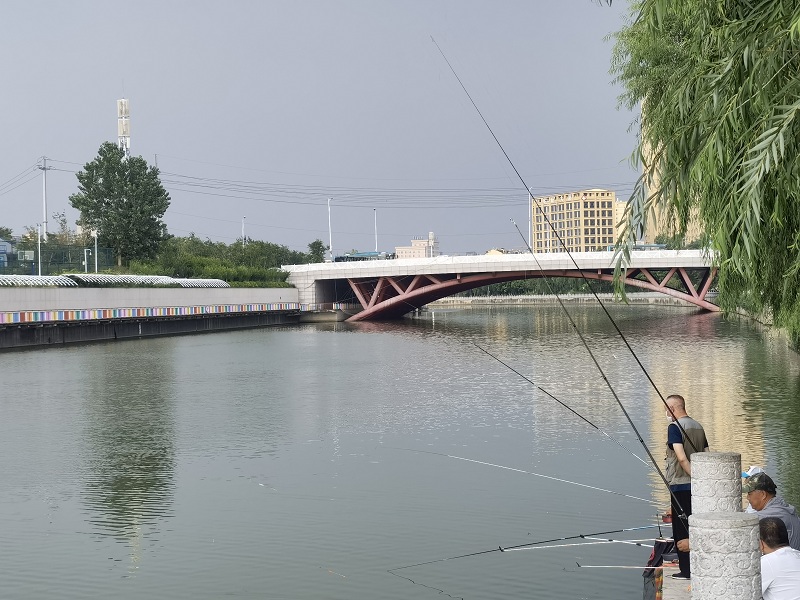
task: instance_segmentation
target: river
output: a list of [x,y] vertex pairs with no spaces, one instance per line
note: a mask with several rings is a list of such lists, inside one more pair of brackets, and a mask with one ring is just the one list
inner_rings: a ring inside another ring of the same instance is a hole
[[[647,457],[617,402],[558,306],[439,309],[394,323],[320,324],[2,353],[0,504],[2,596],[8,598],[259,598],[394,599],[459,598],[642,598],[640,570],[578,568],[583,565],[644,565],[650,550],[629,544],[562,545],[501,553],[496,549],[550,539],[654,524],[669,501],[658,476],[631,454]],[[654,306],[609,307],[648,373],[664,393],[683,393],[689,413],[705,426],[713,450],[741,451],[744,467],[763,465],[790,503],[800,503],[800,360],[777,335],[746,322],[688,309]],[[568,308],[626,410],[661,464],[667,423],[658,396],[599,308],[584,305]],[[629,449],[620,447],[480,349],[488,351],[551,393]],[[653,538],[657,528],[606,536],[619,539]]]

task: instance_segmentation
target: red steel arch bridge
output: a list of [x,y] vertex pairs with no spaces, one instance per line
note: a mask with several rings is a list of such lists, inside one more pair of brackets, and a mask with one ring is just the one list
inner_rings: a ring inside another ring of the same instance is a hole
[[[347,321],[382,320],[398,318],[435,300],[474,288],[515,280],[545,277],[585,278],[589,280],[612,281],[614,273],[614,252],[586,252],[569,255],[565,253],[518,254],[467,256],[442,256],[431,258],[383,260],[289,265],[281,267],[290,273],[288,281],[297,288],[301,305],[328,305],[332,303],[357,303],[363,308]],[[625,276],[625,284],[647,291],[663,293],[710,311],[719,311],[718,307],[707,299],[717,271],[705,250],[648,250],[633,252]]]

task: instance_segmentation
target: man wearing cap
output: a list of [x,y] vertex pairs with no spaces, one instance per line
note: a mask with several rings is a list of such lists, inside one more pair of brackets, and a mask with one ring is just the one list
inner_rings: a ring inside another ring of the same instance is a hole
[[777,488],[773,480],[763,471],[747,478],[743,484],[743,492],[747,494],[747,499],[753,511],[757,513],[760,519],[767,517],[779,517],[785,525],[788,533],[789,545],[796,550],[800,550],[800,518],[797,514],[794,506],[786,503],[784,499],[776,495]]
[[787,528],[781,519],[777,517],[763,517],[759,523],[760,545],[762,553],[761,566],[762,591],[764,600],[797,600],[800,596],[800,552],[789,547]]
[[666,462],[666,478],[670,488],[673,537],[678,548],[679,573],[672,574],[674,578],[690,579],[690,553],[681,549],[683,545],[678,542],[689,538],[688,525],[688,517],[692,514],[691,505],[691,455],[696,452],[708,451],[708,442],[702,426],[688,415],[685,409],[685,399],[679,395],[671,395],[666,398],[668,427]]

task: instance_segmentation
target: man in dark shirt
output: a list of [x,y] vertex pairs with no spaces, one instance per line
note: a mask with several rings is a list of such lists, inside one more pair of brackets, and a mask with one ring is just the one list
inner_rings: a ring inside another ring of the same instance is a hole
[[[693,453],[701,451],[708,451],[708,443],[702,426],[688,415],[685,409],[685,399],[679,395],[670,395],[666,400],[667,407],[666,416],[669,422],[667,437],[666,468],[666,478],[670,488],[673,536],[676,543],[689,537],[688,528],[688,518],[691,514],[691,465],[690,458]],[[683,579],[690,579],[690,553],[677,549],[680,571],[672,577]]]

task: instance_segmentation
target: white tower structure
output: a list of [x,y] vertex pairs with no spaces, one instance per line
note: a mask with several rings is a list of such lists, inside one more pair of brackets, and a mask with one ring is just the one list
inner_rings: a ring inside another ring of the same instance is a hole
[[129,100],[124,98],[117,101],[118,113],[118,145],[124,152],[127,159],[130,155],[130,123]]

